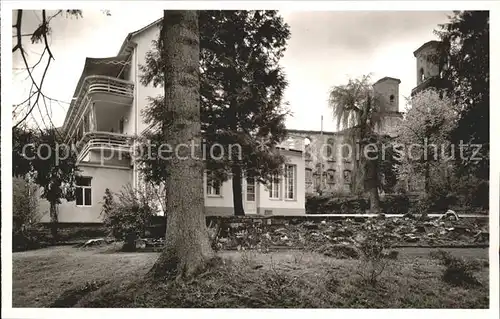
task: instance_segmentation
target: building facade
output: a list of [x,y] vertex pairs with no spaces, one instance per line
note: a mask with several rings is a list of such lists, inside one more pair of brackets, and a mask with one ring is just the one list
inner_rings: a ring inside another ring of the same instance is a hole
[[[143,85],[140,80],[139,66],[144,64],[146,53],[152,49],[152,41],[158,38],[161,19],[128,35],[115,57],[103,58],[87,58],[85,63],[63,126],[68,143],[75,143],[81,177],[77,179],[76,201],[59,204],[59,223],[97,223],[101,221],[102,200],[106,189],[117,193],[128,184],[135,188],[141,185],[140,171],[133,159],[134,139],[149,129],[143,118],[143,113],[149,102],[149,98],[163,93],[161,88]],[[347,130],[339,132],[288,130],[288,139],[283,143],[281,152],[288,158],[284,176],[266,186],[244,178],[242,188],[245,213],[259,215],[305,215],[305,193],[352,193],[356,175],[356,144]],[[399,110],[399,78],[385,77],[374,83],[373,88],[386,110],[381,125],[377,128],[378,132],[393,136],[396,128],[403,115]],[[233,215],[232,185],[231,180],[223,183],[218,183],[205,174],[204,179],[205,211],[206,215]],[[417,63],[417,85],[412,91],[412,95],[435,84],[439,74],[439,69],[429,56],[435,53],[438,45],[437,41],[429,41],[414,52]],[[49,204],[41,200],[42,222],[49,222]]]
[[[139,66],[144,64],[146,53],[152,49],[152,41],[158,39],[160,20],[129,34],[115,57],[101,58],[87,58],[62,128],[67,135],[67,143],[76,143],[77,163],[82,175],[77,179],[76,200],[72,202],[63,201],[58,207],[59,223],[97,223],[101,221],[102,202],[106,188],[115,193],[120,191],[128,184],[135,188],[140,187],[141,183],[140,171],[133,158],[134,138],[143,134],[149,128],[142,115],[149,102],[149,97],[155,97],[163,93],[162,89],[143,85],[140,80]],[[266,186],[251,180],[243,180],[243,196],[244,206],[246,214],[267,215],[305,215],[305,162],[301,150],[288,149],[279,151],[287,158],[285,175]],[[204,181],[205,203],[205,214],[210,215],[233,215],[232,184],[230,180],[221,184],[214,181],[205,173]],[[49,203],[42,200],[40,210],[43,214],[42,221],[49,222]]]

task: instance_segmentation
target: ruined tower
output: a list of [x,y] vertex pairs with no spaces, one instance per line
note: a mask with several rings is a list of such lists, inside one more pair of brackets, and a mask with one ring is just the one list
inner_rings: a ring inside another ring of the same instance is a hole
[[399,85],[401,82],[399,79],[390,77],[383,77],[374,83],[373,87],[378,103],[382,103],[384,111],[382,122],[378,129],[379,133],[391,135],[393,134],[397,125],[403,116],[399,111]]
[[437,57],[440,41],[433,40],[425,43],[412,53],[416,59],[416,86],[411,93],[412,96],[428,88],[440,88],[442,83],[441,82],[440,70]]

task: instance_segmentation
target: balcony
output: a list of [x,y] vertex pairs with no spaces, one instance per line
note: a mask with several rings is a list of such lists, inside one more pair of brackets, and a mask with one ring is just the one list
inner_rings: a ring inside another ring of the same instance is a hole
[[[81,140],[78,142],[77,147],[78,154],[77,159],[78,162],[85,161],[99,161],[101,156],[105,155],[108,160],[114,158],[116,154],[120,157],[125,153],[129,153],[132,151],[131,144],[132,139],[129,135],[107,132],[101,132],[96,131],[85,133]],[[101,151],[93,158],[89,157],[92,151]],[[106,155],[103,154],[106,152]]]
[[97,118],[102,118],[104,114],[112,114],[123,113],[123,111],[132,106],[134,95],[134,83],[113,77],[102,75],[91,75],[84,78],[79,85],[80,89],[69,109],[65,124],[68,134],[68,138],[71,137],[79,124],[81,118],[91,110]]
[[83,85],[83,91],[90,95],[103,94],[107,95],[110,94],[129,102],[130,103],[132,102],[134,90],[134,83],[120,79],[107,76],[99,75],[92,75],[85,77]]

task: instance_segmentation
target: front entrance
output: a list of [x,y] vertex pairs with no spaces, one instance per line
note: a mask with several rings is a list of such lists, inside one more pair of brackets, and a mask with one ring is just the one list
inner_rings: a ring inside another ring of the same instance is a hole
[[244,191],[244,204],[245,214],[256,214],[257,212],[256,195],[256,189],[255,180],[250,178],[249,177],[246,181],[246,185]]

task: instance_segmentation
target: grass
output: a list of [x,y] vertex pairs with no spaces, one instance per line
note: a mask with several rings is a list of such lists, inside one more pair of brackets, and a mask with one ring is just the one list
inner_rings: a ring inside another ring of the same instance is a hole
[[[54,247],[33,251],[13,254],[13,307],[142,307],[275,308],[428,308],[485,308],[489,307],[488,269],[486,261],[482,263],[483,267],[474,274],[481,285],[466,288],[450,285],[442,280],[443,266],[429,256],[429,250],[408,249],[400,250],[399,258],[390,264],[374,286],[363,281],[358,271],[362,268],[358,259],[334,259],[315,253],[300,251],[287,251],[264,254],[256,252],[221,252],[224,263],[212,268],[202,275],[188,282],[145,282],[143,276],[150,268],[157,257],[157,253],[115,253],[112,248],[77,249],[70,247]],[[488,261],[488,253],[486,249],[467,250],[467,259]],[[456,256],[464,249],[451,251]]]

